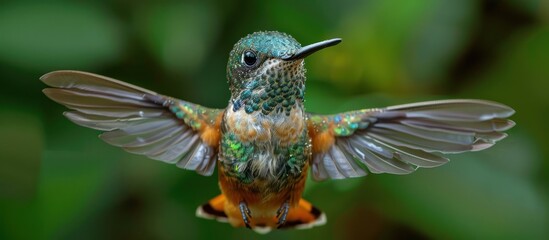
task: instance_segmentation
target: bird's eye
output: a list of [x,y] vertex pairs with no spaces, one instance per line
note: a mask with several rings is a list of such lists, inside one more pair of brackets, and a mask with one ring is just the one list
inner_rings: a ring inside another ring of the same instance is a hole
[[252,66],[256,63],[258,59],[256,53],[252,51],[248,50],[243,53],[242,58],[243,63],[248,66]]

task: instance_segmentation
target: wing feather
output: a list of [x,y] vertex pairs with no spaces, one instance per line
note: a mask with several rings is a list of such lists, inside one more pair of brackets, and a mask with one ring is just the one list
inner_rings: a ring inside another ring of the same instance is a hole
[[313,153],[313,179],[320,180],[331,178],[342,178],[363,176],[367,173],[358,171],[364,168],[374,173],[408,174],[420,167],[430,168],[442,165],[448,161],[442,154],[482,150],[491,147],[498,141],[506,137],[505,131],[514,126],[514,122],[506,119],[514,114],[514,110],[507,106],[495,102],[480,100],[445,100],[416,103],[394,106],[381,109],[367,109],[332,115],[321,115],[309,114],[308,123],[313,144],[321,141],[315,141],[317,137],[325,139],[327,135],[332,136],[331,145],[313,146],[318,151]]
[[153,159],[175,164],[181,168],[192,170],[204,175],[211,175],[215,166],[217,143],[203,140],[200,133],[206,128],[214,128],[218,133],[219,125],[218,116],[224,112],[220,109],[210,109],[194,104],[164,96],[142,88],[110,78],[90,73],[75,71],[55,71],[41,77],[42,81],[51,87],[43,90],[46,95],[53,100],[73,110],[65,113],[66,117],[78,125],[104,131],[99,137],[111,145],[120,147],[129,152],[146,156]]

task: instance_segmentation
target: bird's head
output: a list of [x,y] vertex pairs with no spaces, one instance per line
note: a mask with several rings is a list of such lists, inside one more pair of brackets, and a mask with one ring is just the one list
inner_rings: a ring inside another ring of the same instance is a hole
[[289,112],[296,104],[302,102],[305,88],[305,71],[303,59],[307,56],[321,49],[338,44],[342,39],[333,39],[320,42],[303,47],[291,36],[283,33],[272,31],[268,32],[257,32],[249,35],[239,40],[230,53],[227,69],[227,76],[231,92],[231,103],[233,111],[243,109],[248,113],[259,111],[267,115],[273,112]]

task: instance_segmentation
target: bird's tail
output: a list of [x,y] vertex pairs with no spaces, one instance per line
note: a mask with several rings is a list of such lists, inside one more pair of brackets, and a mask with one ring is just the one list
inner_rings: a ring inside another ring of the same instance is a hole
[[206,203],[198,207],[196,211],[196,216],[202,218],[216,220],[222,222],[228,222],[228,217],[226,213],[225,212],[225,207],[226,197],[222,194],[220,194]]
[[[306,229],[322,225],[326,223],[326,217],[324,213],[307,201],[301,198],[297,207],[290,208],[284,224],[278,227],[280,229]],[[201,218],[217,220],[217,221],[235,223],[233,222],[242,223],[241,216],[235,217],[240,219],[230,219],[231,214],[227,215],[227,211],[226,197],[222,194],[221,194],[202,205],[197,208],[196,215]],[[260,223],[251,223],[251,229],[259,233],[267,233],[271,231],[276,224],[276,218],[272,218],[272,222]],[[244,226],[243,222],[242,224],[232,224],[235,226]],[[252,219],[253,222],[256,219]]]

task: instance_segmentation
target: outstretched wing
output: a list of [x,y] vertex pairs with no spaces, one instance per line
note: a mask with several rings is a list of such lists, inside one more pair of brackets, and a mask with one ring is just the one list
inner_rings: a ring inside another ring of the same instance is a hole
[[112,145],[120,147],[129,152],[147,156],[153,159],[175,164],[181,168],[193,170],[203,175],[211,175],[215,166],[216,157],[220,136],[219,126],[223,109],[211,109],[169,97],[110,78],[90,73],[75,71],[55,71],[42,76],[41,81],[53,88],[47,88],[42,91],[51,99],[73,110],[63,113],[67,118],[79,125],[103,131],[100,138]]
[[484,150],[507,136],[504,132],[515,125],[513,121],[505,119],[514,114],[514,110],[507,106],[493,102],[481,100],[443,100],[401,105],[378,109],[368,109],[348,112],[332,115],[324,115],[308,114],[309,133],[312,140],[313,153],[312,172],[314,180],[323,180],[329,178],[337,179],[363,176],[367,174],[366,169],[373,173],[409,174],[419,167],[429,168],[439,166],[450,160],[435,153],[457,153]]

